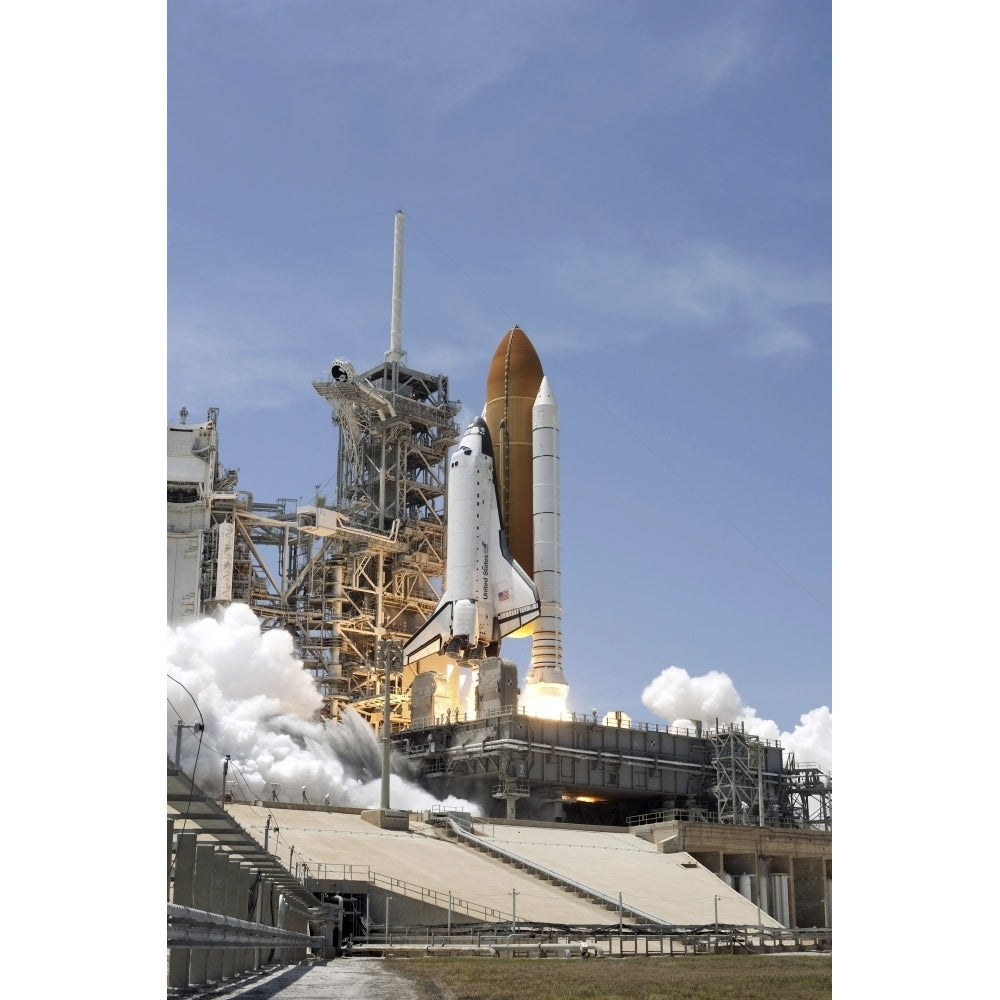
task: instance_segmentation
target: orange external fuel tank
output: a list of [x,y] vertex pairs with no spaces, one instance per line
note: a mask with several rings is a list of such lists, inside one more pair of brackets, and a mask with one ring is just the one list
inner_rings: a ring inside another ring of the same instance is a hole
[[[512,556],[530,576],[534,577],[532,451],[532,410],[543,376],[542,365],[532,344],[522,329],[515,325],[507,332],[494,353],[486,380],[486,404],[483,414],[492,439],[495,459],[494,472],[500,497],[500,511]],[[526,635],[531,633],[530,624],[525,630]]]

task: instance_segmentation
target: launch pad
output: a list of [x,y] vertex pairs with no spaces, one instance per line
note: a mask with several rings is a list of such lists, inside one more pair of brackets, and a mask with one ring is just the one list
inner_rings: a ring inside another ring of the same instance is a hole
[[691,729],[623,720],[610,725],[594,716],[570,714],[559,720],[528,716],[513,706],[487,718],[467,719],[447,714],[391,736],[396,761],[440,801],[451,795],[477,804],[485,817],[624,826],[640,821],[712,823],[830,831],[830,783],[814,765],[801,768],[785,759],[780,744],[747,734],[738,726]]
[[[249,605],[266,629],[284,629],[324,699],[324,715],[334,720],[350,708],[392,742],[393,763],[441,800],[450,795],[477,803],[485,816],[623,825],[650,815],[668,821],[825,830],[831,829],[829,775],[816,765],[799,766],[776,745],[731,726],[684,728],[552,711],[570,688],[562,668],[558,407],[552,387],[524,330],[513,326],[496,350],[486,382],[485,422],[497,456],[482,473],[485,494],[494,489],[503,527],[498,554],[526,569],[537,590],[537,617],[523,629],[491,635],[498,654],[500,635],[532,636],[532,665],[521,689],[514,664],[495,655],[477,662],[476,706],[468,713],[459,689],[461,663],[449,655],[450,641],[429,656],[388,669],[377,652],[387,640],[402,646],[423,629],[443,600],[448,556],[460,547],[450,539],[452,488],[449,454],[458,440],[460,403],[451,396],[448,377],[407,367],[401,339],[402,214],[397,212],[390,347],[381,363],[362,371],[338,357],[312,387],[329,405],[338,436],[336,496],[332,502],[318,492],[306,507],[284,500],[259,504],[219,462],[218,410],[210,409],[204,422],[168,424],[168,622],[183,625],[238,601]],[[482,597],[490,536],[476,537],[462,604],[491,609],[497,622],[511,591],[501,582],[489,601]]]

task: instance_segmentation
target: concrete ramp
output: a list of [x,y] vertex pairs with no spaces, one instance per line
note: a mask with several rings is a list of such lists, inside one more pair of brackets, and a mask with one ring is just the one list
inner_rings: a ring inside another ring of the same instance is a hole
[[621,894],[623,902],[668,923],[685,926],[711,924],[717,920],[720,924],[757,925],[778,928],[780,924],[735,890],[685,852],[662,854],[654,845],[628,832],[590,831],[558,824],[545,826],[493,825],[487,820],[473,822],[473,835],[514,854],[540,869],[551,871],[615,899]]
[[[226,809],[261,844],[270,812],[269,850],[284,864],[307,862],[313,877],[342,877],[358,883],[374,873],[382,877],[371,885],[384,890],[386,877],[442,895],[446,902],[448,895],[496,910],[507,920],[515,906],[518,920],[574,926],[618,924],[618,912],[583,898],[449,836],[442,828],[410,818],[410,830],[381,829],[362,820],[358,813],[231,803]],[[592,888],[616,901],[620,892],[624,903],[671,925],[690,926],[718,923],[775,927],[780,925],[686,853],[660,854],[654,845],[630,833],[583,830],[559,824],[548,826],[493,825],[488,821],[475,820],[472,834],[515,854],[529,865]]]
[[[443,922],[448,895],[495,910],[503,920],[509,920],[515,907],[518,920],[574,926],[616,924],[618,915],[489,856],[457,844],[434,827],[411,817],[409,831],[380,829],[362,820],[358,813],[279,808],[231,803],[226,807],[240,825],[262,844],[269,811],[272,818],[268,848],[284,864],[306,861],[312,877],[339,877],[363,883],[371,872],[381,877],[371,883],[376,890],[387,890],[386,877],[429,891],[423,899],[436,892]],[[404,887],[388,886],[388,891],[402,895]],[[409,892],[411,900],[422,895]]]

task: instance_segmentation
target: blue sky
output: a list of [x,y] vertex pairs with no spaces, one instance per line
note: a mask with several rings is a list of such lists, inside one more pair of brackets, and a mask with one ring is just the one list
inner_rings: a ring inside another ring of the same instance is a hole
[[[564,666],[575,711],[621,709],[641,721],[662,721],[640,700],[645,687],[667,667],[728,674],[744,704],[788,731],[810,710],[831,704],[831,35],[829,5],[776,2],[650,3],[173,3],[168,4],[168,415],[219,408],[223,460],[258,501],[290,496],[309,503],[317,484],[332,493],[337,443],[327,404],[310,387],[336,356],[367,368],[389,349],[393,212],[406,212],[403,344],[411,367],[448,373],[465,422],[483,407],[487,363],[506,330],[518,322],[533,341],[561,406]],[[525,667],[530,650],[526,639],[504,646]]]

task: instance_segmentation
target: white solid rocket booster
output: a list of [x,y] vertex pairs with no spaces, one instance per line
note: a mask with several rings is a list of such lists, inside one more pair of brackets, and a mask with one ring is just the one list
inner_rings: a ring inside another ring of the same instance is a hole
[[533,547],[534,579],[540,600],[540,613],[534,624],[530,670],[525,682],[526,696],[530,689],[541,695],[566,696],[568,685],[562,670],[561,625],[559,462],[559,424],[558,407],[547,376],[543,376],[532,410]]

